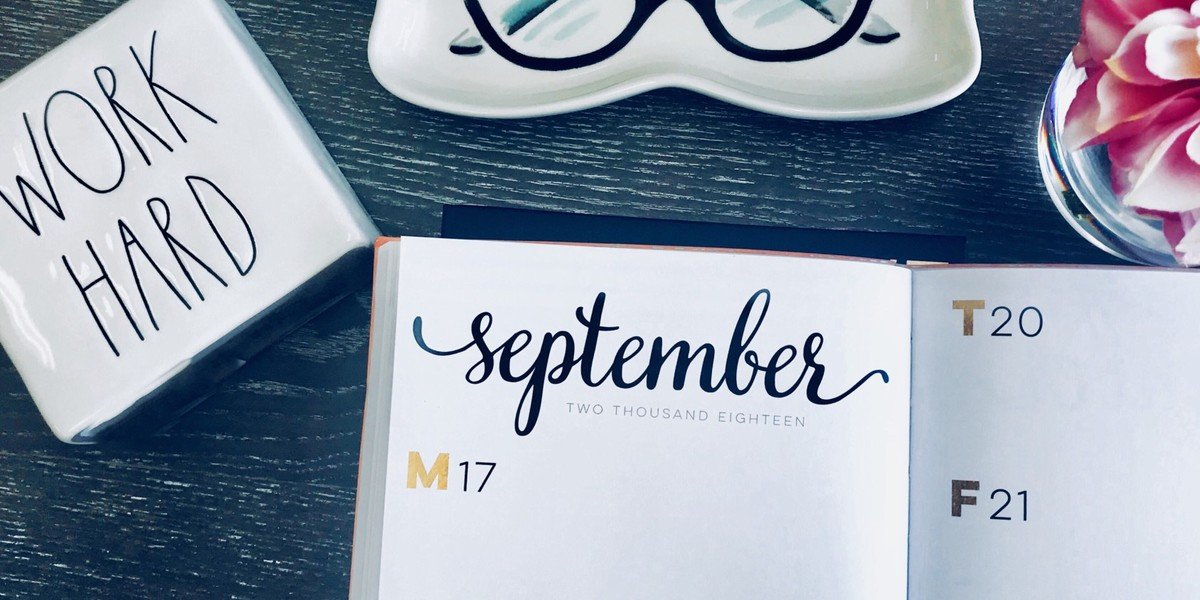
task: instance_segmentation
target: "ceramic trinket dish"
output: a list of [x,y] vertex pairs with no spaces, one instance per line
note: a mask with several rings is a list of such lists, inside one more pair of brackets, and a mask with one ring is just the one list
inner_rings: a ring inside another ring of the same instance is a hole
[[375,227],[267,60],[229,6],[221,0],[134,0],[0,84],[0,138],[7,148],[0,163],[0,340],[53,432],[65,442],[92,442],[163,422],[191,405],[219,378],[242,365],[254,353],[366,281]]
[[971,0],[379,0],[370,39],[370,63],[378,79],[397,96],[416,104],[441,111],[483,117],[530,117],[585,109],[664,86],[685,88],[750,108],[791,117],[839,120],[874,119],[909,114],[944,103],[967,90],[978,74],[982,55]]

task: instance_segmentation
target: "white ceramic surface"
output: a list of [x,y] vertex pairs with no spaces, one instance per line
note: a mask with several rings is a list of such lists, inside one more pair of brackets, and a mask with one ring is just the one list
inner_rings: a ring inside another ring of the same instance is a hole
[[974,82],[980,68],[981,53],[972,0],[378,0],[369,49],[371,67],[382,84],[399,97],[424,107],[465,115],[505,118],[539,116],[589,108],[664,86],[685,88],[750,108],[791,117],[839,120],[862,120],[900,116],[936,106],[961,94]]
[[124,415],[237,334],[249,321],[275,310],[281,301],[349,254],[370,246],[377,233],[351,190],[269,64],[233,12],[222,0],[134,0],[0,84],[0,257],[0,340],[56,436],[66,441],[81,441]]

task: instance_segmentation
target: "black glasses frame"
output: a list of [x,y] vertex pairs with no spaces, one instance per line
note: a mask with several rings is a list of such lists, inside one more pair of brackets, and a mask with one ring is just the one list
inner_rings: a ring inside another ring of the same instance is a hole
[[[508,44],[492,24],[478,0],[463,0],[478,32],[489,47],[510,62],[529,69],[545,71],[563,71],[595,65],[612,57],[629,44],[654,12],[671,0],[636,0],[635,8],[630,22],[614,40],[601,48],[575,57],[552,58],[531,56],[518,51]],[[796,62],[813,59],[829,53],[851,41],[864,24],[874,0],[854,0],[854,6],[849,16],[833,35],[815,44],[793,49],[771,50],[752,47],[733,36],[721,21],[716,8],[716,0],[682,0],[690,3],[700,16],[712,36],[724,49],[737,56],[759,62]]]

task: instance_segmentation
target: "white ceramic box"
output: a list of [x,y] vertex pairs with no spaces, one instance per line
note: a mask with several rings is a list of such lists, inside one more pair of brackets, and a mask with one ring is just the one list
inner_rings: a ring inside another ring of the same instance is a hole
[[0,84],[0,339],[51,429],[63,441],[90,442],[160,423],[195,403],[215,380],[242,365],[248,357],[367,280],[371,245],[377,233],[349,186],[234,11],[221,0],[134,0]]

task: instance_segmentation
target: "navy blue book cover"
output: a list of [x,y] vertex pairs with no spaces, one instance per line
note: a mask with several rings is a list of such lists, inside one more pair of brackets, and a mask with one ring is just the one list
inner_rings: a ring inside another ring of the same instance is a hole
[[956,236],[871,232],[694,222],[675,220],[595,215],[508,208],[455,205],[443,207],[442,235],[447,238],[488,240],[599,243],[701,247],[828,254],[890,260],[965,263],[965,238]]

